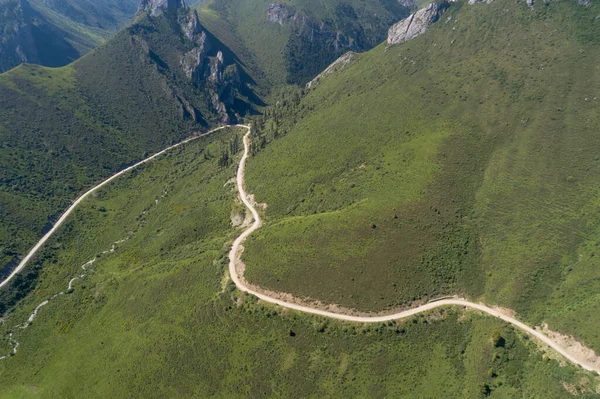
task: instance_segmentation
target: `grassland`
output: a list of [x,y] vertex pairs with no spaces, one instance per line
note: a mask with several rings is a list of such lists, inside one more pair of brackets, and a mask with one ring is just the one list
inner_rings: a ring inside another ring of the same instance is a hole
[[[116,35],[109,43],[67,67],[53,69],[25,64],[0,76],[0,157],[3,167],[0,171],[0,212],[3,222],[0,232],[0,270],[6,271],[38,238],[47,226],[82,191],[126,166],[194,133],[220,123],[212,106],[204,85],[197,85],[186,77],[181,69],[179,57],[191,48],[175,21],[177,16],[171,14],[162,18],[144,19]],[[242,72],[243,84],[237,101],[231,108],[242,115],[249,111],[256,99],[244,85],[253,81]],[[214,52],[222,50],[228,62],[234,57],[215,39],[212,43]]]
[[327,79],[297,102],[291,97],[269,112],[263,131],[269,144],[248,163],[248,188],[260,203],[268,203],[266,224],[245,247],[246,277],[258,286],[367,311],[387,309],[454,292],[512,308],[534,325],[547,320],[553,328],[573,335],[600,351],[600,337],[593,311],[598,305],[598,191],[600,172],[598,163],[599,41],[598,5],[582,6],[569,2],[538,5],[529,10],[524,4],[498,1],[479,5],[453,4],[447,14],[427,33],[403,45],[387,48],[383,45],[359,57],[355,63]]
[[[445,309],[403,322],[370,326],[333,322],[267,306],[241,294],[225,282],[228,244],[237,233],[230,225],[231,215],[239,210],[233,180],[235,166],[220,167],[216,155],[229,147],[237,132],[229,130],[189,144],[115,182],[84,203],[38,258],[41,275],[33,292],[23,299],[0,327],[2,334],[26,319],[39,302],[65,289],[70,278],[82,272],[80,266],[124,238],[114,252],[99,257],[87,277],[74,283],[74,292],[57,297],[41,310],[31,327],[16,334],[21,346],[15,356],[0,361],[0,397],[41,397],[45,398],[196,397],[373,397],[471,398],[484,397],[564,398],[572,396],[564,387],[591,398],[598,379],[570,366],[561,366],[504,323],[469,312]],[[1,350],[9,350],[9,345],[2,340]]]

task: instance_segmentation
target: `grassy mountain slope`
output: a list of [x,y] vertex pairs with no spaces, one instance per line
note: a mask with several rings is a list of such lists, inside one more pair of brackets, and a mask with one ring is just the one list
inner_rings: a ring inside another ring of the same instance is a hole
[[[469,312],[447,309],[403,322],[368,326],[333,322],[261,305],[224,283],[229,243],[238,232],[230,226],[230,219],[241,210],[232,181],[236,164],[220,167],[217,155],[230,148],[237,132],[225,131],[184,146],[107,187],[81,206],[42,253],[39,285],[0,326],[1,337],[14,325],[27,319],[31,311],[43,300],[65,289],[70,279],[82,272],[80,266],[122,239],[113,252],[100,255],[86,277],[74,282],[74,292],[54,298],[41,309],[32,326],[15,334],[20,343],[17,355],[0,361],[0,397],[86,398],[245,397],[383,397],[464,398],[493,397],[562,398],[571,397],[563,386],[581,392],[581,397],[590,397],[597,381],[586,373],[544,357],[534,344],[501,322]],[[10,350],[10,345],[4,340],[0,341],[0,355]]]
[[600,300],[597,250],[600,172],[598,135],[600,94],[600,10],[596,1],[586,7],[570,1],[536,5],[531,9],[523,3],[497,1],[492,4],[453,4],[440,22],[423,35],[404,44],[386,49],[385,44],[360,57],[351,65],[329,77],[300,100],[291,96],[269,115],[261,134],[271,141],[248,165],[248,188],[260,203],[267,203],[267,224],[245,245],[246,277],[258,286],[362,310],[382,310],[454,292],[512,308],[531,323],[550,322],[551,327],[576,336],[600,351],[598,323],[592,315]]
[[95,48],[130,21],[137,8],[137,0],[116,1],[112,0],[92,1],[53,0],[49,1],[37,0],[1,0],[0,5],[0,72],[5,71],[25,62],[34,63],[54,67],[66,65]]
[[137,10],[139,2],[138,0],[102,0],[98,1],[82,0],[31,0],[35,7],[42,11],[48,10],[63,16],[76,23],[82,24],[89,27],[107,31],[115,32],[130,22]]
[[395,22],[408,15],[409,9],[400,5],[397,1],[379,0],[362,1],[348,0],[323,1],[307,0],[296,0],[277,3],[271,0],[245,0],[241,1],[213,0],[201,4],[198,9],[203,23],[233,49],[249,64],[263,73],[264,78],[276,86],[284,84],[305,84],[320,72],[331,62],[348,50],[362,51],[372,48],[384,39],[388,28]]
[[[53,69],[29,65],[22,66],[0,76],[0,157],[3,167],[0,173],[0,206],[3,222],[0,232],[0,268],[6,273],[39,237],[47,223],[51,223],[81,191],[125,166],[191,134],[243,114],[258,100],[246,86],[251,80],[237,64],[226,47],[204,30],[190,38],[182,31],[180,19],[187,14],[169,13],[163,17],[141,19],[138,23],[121,32],[107,44],[68,67]],[[194,63],[182,62],[183,57],[199,48],[203,48],[201,57],[193,59]],[[189,77],[183,68],[189,66],[194,73]]]

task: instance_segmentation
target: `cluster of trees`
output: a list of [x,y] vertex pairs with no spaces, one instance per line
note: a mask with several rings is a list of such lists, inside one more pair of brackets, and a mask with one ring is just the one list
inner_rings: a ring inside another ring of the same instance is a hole
[[253,129],[252,133],[253,137],[250,150],[252,156],[264,149],[268,143],[287,133],[306,112],[307,108],[301,103],[306,93],[303,89],[293,88],[284,91],[281,95],[280,100],[273,105],[265,109],[262,114],[253,119],[252,125]]
[[218,163],[219,167],[228,167],[231,163],[231,156],[239,151],[241,147],[240,140],[240,135],[234,135],[227,145],[223,145],[223,149],[219,158]]

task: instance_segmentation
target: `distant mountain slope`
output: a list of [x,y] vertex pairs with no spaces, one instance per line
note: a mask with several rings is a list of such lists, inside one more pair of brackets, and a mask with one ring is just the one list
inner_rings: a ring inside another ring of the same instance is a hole
[[137,8],[137,0],[102,0],[98,1],[84,0],[79,1],[67,0],[1,0],[0,5],[0,72],[5,71],[25,62],[55,67],[68,64],[96,47],[130,21]]
[[199,24],[196,13],[180,8],[154,17],[142,15],[135,24],[119,33],[104,46],[67,67],[51,69],[30,65],[21,66],[0,76],[0,165],[0,210],[3,222],[0,231],[0,269],[8,270],[41,234],[46,224],[51,222],[81,190],[127,165],[193,133],[221,123],[233,123],[260,102],[249,87],[252,81],[229,50]]
[[328,1],[296,0],[283,2],[274,0],[214,0],[201,3],[198,9],[202,22],[250,64],[262,72],[264,77],[273,85],[292,84],[305,84],[325,68],[328,64],[347,51],[362,51],[370,49],[384,40],[388,29],[392,24],[409,14],[410,8],[394,0],[338,0]]
[[585,343],[600,351],[596,310],[600,305],[600,263],[597,248],[600,243],[600,135],[600,5],[593,1],[586,5],[571,1],[528,4],[506,0],[497,0],[490,4],[451,3],[442,15],[420,21],[437,21],[424,33],[400,45],[385,44],[350,61],[346,66],[325,77],[305,97],[287,96],[258,123],[256,142],[273,141],[247,165],[247,187],[259,203],[266,203],[267,224],[247,242],[244,254],[247,278],[258,286],[360,310],[383,310],[454,293],[513,308],[533,325],[546,321],[555,329],[581,337]]
[[34,0],[29,0],[39,9],[45,8],[63,16],[74,22],[91,27],[114,32],[130,22],[133,15],[137,12],[139,0]]

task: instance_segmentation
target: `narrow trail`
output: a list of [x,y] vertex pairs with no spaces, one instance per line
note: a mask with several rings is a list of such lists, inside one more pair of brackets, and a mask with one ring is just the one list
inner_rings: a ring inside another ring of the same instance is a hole
[[[243,139],[244,145],[244,152],[237,171],[236,180],[237,190],[242,201],[253,217],[254,221],[234,242],[229,253],[229,275],[239,290],[255,296],[265,302],[302,312],[339,320],[362,323],[378,323],[406,318],[441,307],[456,306],[477,310],[502,320],[513,325],[553,349],[573,364],[578,365],[587,370],[600,373],[600,365],[582,356],[572,354],[569,349],[558,343],[545,334],[496,309],[461,298],[445,298],[414,308],[388,315],[354,316],[317,309],[271,297],[247,286],[238,270],[243,270],[243,264],[241,258],[244,243],[248,237],[262,226],[262,219],[245,190],[245,172],[246,162],[249,156],[251,127],[246,125],[232,125],[219,127],[201,135],[192,137],[165,149],[117,173],[91,189],[78,198],[65,212],[48,233],[47,232],[22,260],[9,276],[0,283],[0,288],[8,284],[26,265],[43,245],[59,228],[78,205],[91,194],[126,173],[150,161],[171,150],[184,144],[228,127],[239,127],[248,130]],[[13,346],[12,353],[6,356],[0,357],[2,359],[15,354],[19,345],[13,338],[14,331],[19,328],[23,329],[28,327],[37,315],[39,310],[56,297],[72,290],[74,280],[85,277],[88,267],[93,264],[95,258],[82,266],[84,273],[70,280],[67,291],[60,292],[39,304],[30,316],[27,322],[15,327],[9,335],[9,340]]]

